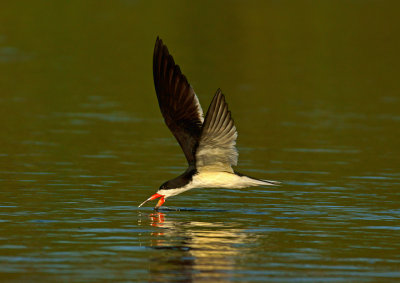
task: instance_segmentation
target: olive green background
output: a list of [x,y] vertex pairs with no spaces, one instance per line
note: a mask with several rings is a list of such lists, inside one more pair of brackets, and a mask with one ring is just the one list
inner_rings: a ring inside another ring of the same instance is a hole
[[[52,281],[77,282],[104,281],[197,282],[334,281],[394,281],[400,279],[399,208],[400,166],[399,1],[120,1],[2,1],[0,12],[0,279],[4,282]],[[140,210],[136,206],[156,191],[160,184],[185,170],[184,156],[161,118],[152,81],[152,52],[157,35],[162,38],[194,88],[205,112],[218,86],[224,92],[238,130],[239,165],[235,170],[260,178],[282,181],[282,186],[238,190],[218,189],[198,189],[167,200],[168,209],[155,214],[150,203]]]

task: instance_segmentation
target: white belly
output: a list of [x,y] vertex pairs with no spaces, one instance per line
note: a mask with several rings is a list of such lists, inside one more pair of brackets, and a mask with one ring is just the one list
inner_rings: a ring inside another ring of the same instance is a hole
[[192,181],[185,186],[180,188],[164,190],[159,190],[158,193],[163,195],[167,197],[173,196],[194,188],[238,188],[238,189],[252,186],[269,185],[260,180],[253,179],[249,177],[243,176],[239,176],[235,174],[226,172],[201,172],[196,174],[192,176]]
[[192,182],[191,186],[199,188],[242,188],[250,186],[254,184],[250,178],[243,176],[239,176],[231,173],[223,172],[202,172],[193,176]]

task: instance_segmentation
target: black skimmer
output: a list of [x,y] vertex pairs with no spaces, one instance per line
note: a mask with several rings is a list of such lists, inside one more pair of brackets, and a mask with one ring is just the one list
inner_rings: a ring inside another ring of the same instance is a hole
[[237,166],[238,154],[236,147],[237,131],[223,94],[220,89],[217,90],[206,114],[203,119],[203,112],[196,94],[178,65],[174,61],[163,41],[157,37],[153,57],[153,75],[156,92],[161,112],[167,125],[180,145],[188,162],[188,168],[183,174],[162,184],[156,193],[139,205],[139,208],[148,201],[160,198],[154,209],[158,209],[164,202],[166,198],[177,195],[194,188],[241,188],[264,185],[276,185],[280,182],[252,178],[234,171],[231,166]]

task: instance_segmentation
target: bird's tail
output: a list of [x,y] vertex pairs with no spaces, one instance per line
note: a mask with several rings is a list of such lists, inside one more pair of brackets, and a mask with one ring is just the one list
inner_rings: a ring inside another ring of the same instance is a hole
[[259,185],[276,186],[277,186],[281,184],[281,182],[277,181],[267,180],[261,179],[257,179],[252,177],[248,177],[251,178],[255,183],[255,184]]
[[260,179],[248,176],[244,174],[237,172],[234,173],[242,177],[246,178],[249,183],[249,184],[257,186],[277,186],[281,184],[281,182],[277,181],[268,180]]

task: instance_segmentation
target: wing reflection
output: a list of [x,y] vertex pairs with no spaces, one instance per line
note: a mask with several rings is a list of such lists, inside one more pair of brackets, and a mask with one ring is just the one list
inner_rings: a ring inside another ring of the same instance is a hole
[[238,268],[236,263],[240,258],[240,252],[243,252],[243,243],[249,241],[242,229],[235,228],[233,224],[192,221],[178,221],[160,212],[156,212],[149,215],[151,226],[160,228],[160,230],[151,234],[152,240],[150,246],[158,251],[150,261],[150,265],[151,281],[160,281],[174,279],[175,282],[180,281],[191,282],[192,280],[205,279],[221,282],[228,281],[229,277],[229,271]]

